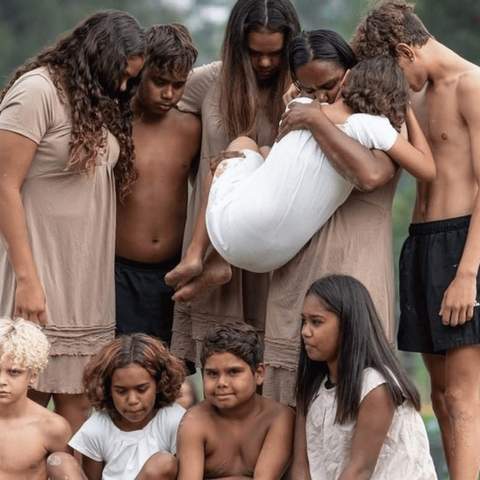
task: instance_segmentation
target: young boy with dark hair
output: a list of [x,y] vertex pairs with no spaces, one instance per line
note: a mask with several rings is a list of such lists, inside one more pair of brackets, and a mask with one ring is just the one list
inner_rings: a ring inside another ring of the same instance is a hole
[[478,447],[480,440],[480,425],[478,413],[480,409],[480,315],[477,298],[480,258],[480,197],[478,193],[480,181],[480,68],[464,59],[434,39],[414,12],[413,6],[401,1],[387,1],[370,12],[358,27],[352,44],[359,58],[388,53],[394,56],[402,68],[413,92],[412,105],[431,147],[437,171],[436,179],[428,184],[419,183],[412,225],[400,259],[400,293],[401,313],[398,340],[400,349],[422,353],[431,378],[433,407],[440,424],[451,480],[476,480],[480,469]]
[[201,127],[200,120],[192,114],[182,113],[175,108],[182,96],[187,78],[197,57],[197,51],[186,28],[177,24],[152,26],[146,33],[147,46],[145,67],[137,93],[133,100],[134,119],[133,126],[133,137],[136,154],[135,162],[138,178],[125,202],[118,204],[117,214],[116,263],[115,267],[117,334],[140,332],[156,336],[169,344],[173,317],[172,289],[165,285],[164,275],[178,263],[180,257],[187,205],[188,181],[200,148]]
[[294,415],[291,409],[256,393],[258,387],[262,384],[264,375],[263,356],[263,347],[255,330],[246,324],[234,325],[225,324],[209,331],[205,339],[202,354],[203,377],[205,401],[190,409],[184,417],[179,430],[177,454],[179,461],[178,480],[197,480],[210,479],[239,480],[252,478],[266,480],[279,480],[288,465],[292,448]]

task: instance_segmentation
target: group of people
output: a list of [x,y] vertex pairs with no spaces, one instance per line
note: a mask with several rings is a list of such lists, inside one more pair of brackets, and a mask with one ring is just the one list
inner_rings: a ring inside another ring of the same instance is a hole
[[[421,353],[431,378],[433,407],[439,421],[446,459],[452,480],[476,480],[480,470],[478,454],[480,391],[480,318],[477,299],[477,279],[480,262],[480,154],[479,125],[480,69],[434,39],[408,3],[398,0],[380,2],[360,22],[350,44],[330,29],[302,32],[291,0],[237,0],[229,16],[220,61],[192,69],[198,54],[187,29],[180,24],[156,25],[144,30],[129,13],[115,11],[96,13],[18,69],[0,95],[0,315],[21,320],[0,319],[0,429],[6,436],[0,447],[0,478],[63,479],[290,479],[332,480],[405,478],[427,480],[436,478],[421,417],[419,395],[394,355],[395,322],[391,206],[401,168],[417,178],[417,197],[410,233],[401,253],[398,348]],[[185,376],[201,366],[205,400],[185,412],[180,398]],[[56,414],[44,409],[52,399]]]

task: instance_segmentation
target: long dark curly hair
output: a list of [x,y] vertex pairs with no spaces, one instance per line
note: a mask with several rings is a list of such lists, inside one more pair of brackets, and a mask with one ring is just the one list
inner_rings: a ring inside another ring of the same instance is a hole
[[356,113],[366,113],[374,115],[382,115],[388,118],[391,124],[399,131],[404,121],[409,98],[409,87],[403,72],[393,57],[389,55],[385,55],[362,60],[351,69],[342,91],[343,101]]
[[121,336],[105,346],[92,358],[85,368],[83,377],[83,381],[86,393],[93,407],[98,410],[107,412],[111,417],[115,418],[117,414],[113,401],[111,389],[113,372],[119,368],[123,368],[135,363],[144,368],[155,380],[157,387],[156,399],[154,408],[159,409],[170,405],[177,399],[182,384],[185,378],[185,372],[183,363],[167,350],[161,341],[144,334],[133,334],[131,335]]
[[134,17],[123,11],[108,10],[94,14],[83,21],[54,45],[47,48],[18,68],[7,85],[0,94],[0,102],[16,80],[22,75],[38,67],[46,67],[59,94],[60,99],[70,106],[72,126],[70,144],[70,156],[67,168],[91,171],[95,168],[99,154],[106,148],[107,128],[117,139],[120,146],[120,155],[115,169],[117,186],[120,199],[125,197],[136,177],[134,165],[134,151],[132,136],[130,101],[134,82],[130,83],[128,91],[120,94],[119,87],[126,68],[129,57],[144,55],[145,47],[144,32]]

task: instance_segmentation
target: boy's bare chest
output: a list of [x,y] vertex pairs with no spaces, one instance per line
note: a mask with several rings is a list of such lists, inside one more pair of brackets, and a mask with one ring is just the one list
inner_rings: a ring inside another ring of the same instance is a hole
[[44,447],[44,439],[40,431],[34,426],[22,426],[22,428],[4,428],[0,426],[2,432],[0,446],[0,478],[16,478],[27,478],[30,480],[42,479],[46,478],[46,457],[48,453]]
[[464,147],[466,141],[468,145],[468,133],[465,128],[465,125],[460,113],[456,90],[453,84],[432,89],[428,89],[417,96],[414,102],[414,108],[421,126],[425,134],[435,156],[446,149]]
[[206,447],[206,473],[212,476],[252,475],[265,439],[268,430],[268,426],[261,423],[255,425],[249,422],[244,424],[232,426],[229,424],[228,429],[219,424],[212,433],[208,439]]

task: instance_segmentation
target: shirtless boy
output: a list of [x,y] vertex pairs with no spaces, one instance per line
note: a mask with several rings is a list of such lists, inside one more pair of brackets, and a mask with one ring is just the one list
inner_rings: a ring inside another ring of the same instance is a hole
[[[54,452],[67,450],[67,443],[71,435],[69,423],[62,417],[44,408],[27,397],[27,390],[35,381],[39,372],[47,365],[49,345],[45,336],[37,325],[21,319],[15,321],[5,318],[0,318],[0,474],[1,480],[46,480],[50,473],[47,469],[47,457]],[[79,479],[83,477],[70,476],[70,480]]]
[[372,10],[358,28],[352,44],[359,58],[385,53],[394,55],[403,69],[414,94],[411,102],[431,147],[437,170],[436,179],[428,184],[419,184],[416,204],[409,236],[404,246],[400,262],[400,292],[401,314],[398,340],[400,349],[422,353],[431,377],[433,409],[438,417],[451,480],[477,480],[480,467],[478,448],[480,441],[480,311],[477,300],[478,276],[480,261],[480,198],[478,191],[480,180],[480,68],[462,58],[432,37],[407,3],[389,1]]
[[155,25],[146,32],[147,48],[145,68],[139,88],[133,102],[134,111],[133,136],[136,153],[136,165],[138,179],[124,204],[119,204],[117,212],[116,269],[116,300],[117,334],[141,332],[159,337],[168,343],[170,339],[173,316],[172,290],[164,284],[164,275],[179,262],[186,214],[189,177],[200,147],[201,125],[197,116],[179,112],[175,107],[182,95],[187,77],[197,57],[197,51],[186,28],[180,25],[167,25]]
[[242,480],[247,479],[276,480],[280,479],[290,459],[293,434],[294,415],[292,410],[272,400],[264,398],[256,393],[257,387],[263,383],[264,369],[262,362],[263,348],[254,329],[246,324],[236,325],[227,324],[210,330],[205,339],[202,354],[203,377],[205,401],[190,409],[184,417],[179,430],[177,454],[179,461],[178,480],[201,480],[205,479],[228,480]]

